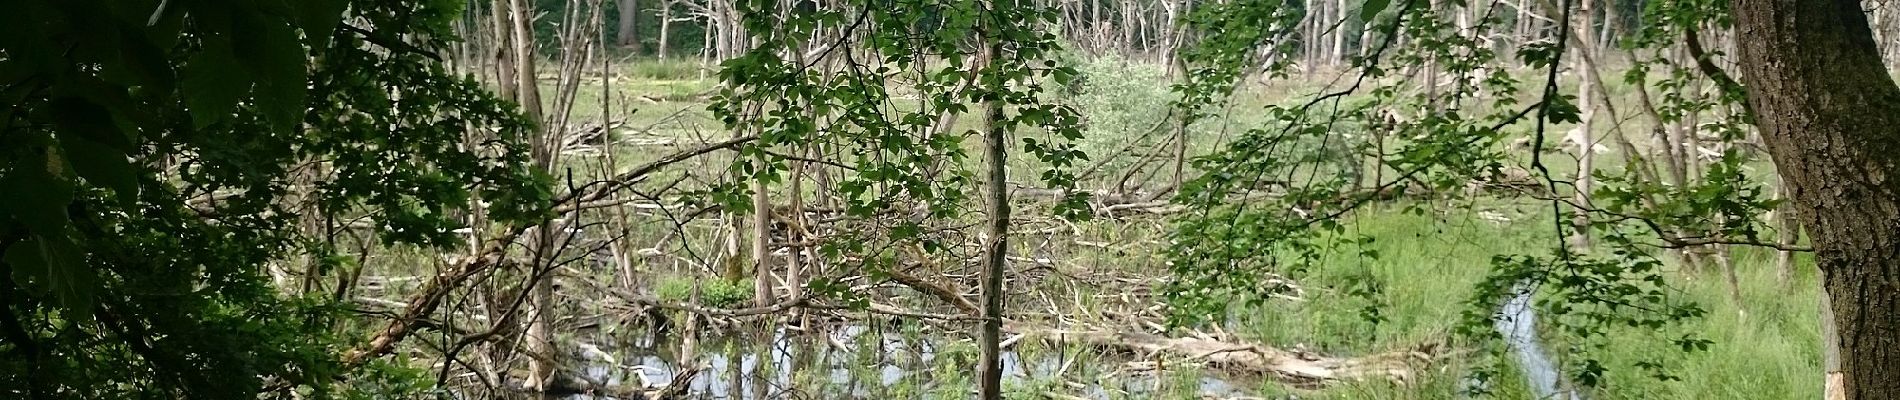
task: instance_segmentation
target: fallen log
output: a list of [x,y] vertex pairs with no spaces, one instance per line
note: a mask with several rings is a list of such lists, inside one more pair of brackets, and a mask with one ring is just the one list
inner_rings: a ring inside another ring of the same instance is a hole
[[680,371],[665,385],[657,387],[645,387],[604,383],[589,379],[583,376],[570,373],[558,374],[551,379],[543,390],[536,391],[527,387],[525,379],[526,371],[513,371],[523,376],[514,378],[507,386],[510,390],[560,397],[580,395],[611,398],[621,400],[673,400],[684,399],[696,375],[700,372],[700,368],[688,368]]
[[1206,336],[1176,338],[1142,332],[1105,330],[1055,330],[1031,324],[1011,322],[1005,325],[1005,330],[1017,334],[1145,355],[1167,355],[1215,370],[1262,374],[1301,388],[1320,388],[1334,383],[1378,379],[1385,379],[1401,383],[1410,382],[1420,366],[1437,358],[1436,346],[1424,346],[1413,350],[1347,358],[1322,356],[1306,352],[1285,350],[1248,342],[1222,340]]

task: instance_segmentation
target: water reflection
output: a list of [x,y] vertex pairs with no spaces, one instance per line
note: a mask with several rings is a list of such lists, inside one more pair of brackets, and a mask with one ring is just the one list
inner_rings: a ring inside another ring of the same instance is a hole
[[[845,325],[815,335],[781,328],[767,334],[741,334],[705,338],[695,346],[704,369],[692,380],[687,398],[711,400],[754,399],[910,398],[947,390],[968,390],[976,361],[973,345],[947,351],[938,344],[960,339],[923,335],[906,335],[866,325]],[[684,366],[679,340],[651,335],[616,342],[610,334],[595,332],[582,340],[592,340],[599,355],[583,349],[587,378],[612,385],[660,385],[670,381]],[[1016,351],[1006,351],[1002,356],[1006,382],[1048,378],[1063,372],[1066,360],[1060,353],[1028,356]],[[1091,384],[1065,391],[1090,399],[1134,397],[1159,390],[1162,383],[1153,376],[1116,376],[1112,385]],[[1199,392],[1223,396],[1241,396],[1246,391],[1217,377],[1198,377]],[[605,398],[576,395],[567,399]],[[1078,368],[1072,365],[1068,371],[1073,376]]]
[[1506,343],[1525,376],[1531,389],[1538,399],[1560,399],[1575,400],[1579,398],[1574,391],[1562,391],[1559,387],[1560,372],[1555,364],[1547,355],[1541,345],[1537,335],[1535,309],[1531,305],[1534,285],[1525,283],[1514,288],[1514,296],[1502,305],[1494,321],[1495,329],[1506,338]]

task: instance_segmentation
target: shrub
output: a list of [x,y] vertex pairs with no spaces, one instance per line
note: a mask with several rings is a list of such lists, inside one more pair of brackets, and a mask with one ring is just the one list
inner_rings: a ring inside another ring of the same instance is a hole
[[[716,279],[700,280],[700,298],[698,305],[717,308],[730,308],[751,301],[754,294],[754,281],[748,278],[735,281]],[[691,278],[679,277],[665,277],[657,284],[656,293],[663,300],[678,302],[686,302],[690,300],[695,281]]]
[[1104,157],[1130,142],[1151,134],[1156,125],[1168,117],[1170,103],[1173,99],[1165,69],[1158,65],[1135,62],[1112,56],[1103,56],[1083,60],[1076,65],[1081,77],[1065,90],[1069,102],[1085,120],[1086,138],[1082,140],[1082,149],[1089,154]]

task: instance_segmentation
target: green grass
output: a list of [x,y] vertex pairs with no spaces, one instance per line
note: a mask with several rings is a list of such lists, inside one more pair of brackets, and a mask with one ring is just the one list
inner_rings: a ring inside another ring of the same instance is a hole
[[699,305],[717,308],[730,308],[739,307],[752,300],[754,293],[754,281],[749,278],[741,279],[735,282],[722,279],[709,278],[696,280],[688,277],[670,276],[658,280],[655,291],[660,298],[667,301],[682,302],[690,301],[694,284],[699,285],[700,295]]
[[[1275,302],[1245,314],[1242,334],[1278,346],[1304,345],[1327,354],[1346,356],[1391,351],[1448,338],[1476,283],[1488,273],[1492,255],[1537,253],[1556,243],[1548,229],[1549,212],[1527,214],[1507,209],[1501,211],[1514,220],[1503,226],[1457,211],[1434,217],[1377,210],[1350,219],[1349,230],[1377,238],[1370,246],[1382,255],[1377,258],[1360,257],[1353,248],[1330,255],[1321,266],[1296,277],[1305,290],[1303,302]],[[1710,398],[1803,398],[1819,392],[1818,288],[1812,273],[1800,273],[1786,292],[1774,277],[1772,252],[1737,249],[1734,260],[1740,272],[1747,314],[1744,318],[1727,297],[1726,286],[1716,270],[1692,278],[1675,271],[1668,272],[1682,299],[1696,302],[1710,311],[1708,315],[1659,332],[1629,328],[1612,329],[1604,347],[1586,352],[1610,369],[1604,384],[1590,393],[1593,399]],[[1456,398],[1463,367],[1492,364],[1499,360],[1476,358],[1455,362],[1444,372],[1432,374],[1414,387],[1401,388],[1382,383],[1362,383],[1301,396],[1329,398]],[[1519,376],[1507,373],[1493,382],[1498,398],[1530,398]],[[1691,332],[1715,342],[1706,352],[1685,353],[1669,340]],[[1661,361],[1668,372],[1681,380],[1659,380],[1634,365],[1640,361]],[[1348,294],[1349,286],[1371,280],[1383,289],[1367,297]],[[1364,316],[1370,306],[1384,319],[1376,324]],[[1545,325],[1546,346],[1563,338],[1552,335]],[[1810,272],[1813,264],[1803,259],[1800,268]],[[1271,393],[1283,390],[1269,385],[1261,390]],[[1575,354],[1552,354],[1560,360]]]

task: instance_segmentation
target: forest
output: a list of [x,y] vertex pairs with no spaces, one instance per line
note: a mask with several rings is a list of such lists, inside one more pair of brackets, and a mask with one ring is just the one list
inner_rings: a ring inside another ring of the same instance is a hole
[[1900,5],[1880,0],[6,0],[0,11],[0,398],[37,399],[1691,399],[1900,399],[1900,130]]

